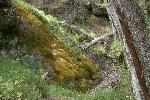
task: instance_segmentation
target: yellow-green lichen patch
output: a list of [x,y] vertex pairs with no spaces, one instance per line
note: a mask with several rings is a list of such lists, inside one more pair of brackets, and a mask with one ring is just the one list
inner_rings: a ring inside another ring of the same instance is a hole
[[85,90],[91,87],[100,81],[100,71],[92,61],[86,58],[78,60],[70,54],[68,50],[63,47],[63,46],[57,39],[54,35],[54,33],[50,32],[38,18],[34,15],[22,7],[18,5],[17,7],[16,5],[16,11],[19,16],[18,19],[21,20],[20,31],[20,38],[22,45],[25,44],[31,53],[35,53],[35,52],[39,53],[43,56],[42,61],[43,62],[42,64],[44,68],[48,70],[52,70],[54,79],[53,80],[59,83],[64,84],[70,84],[71,81],[72,83],[74,88],[78,89],[79,90]]

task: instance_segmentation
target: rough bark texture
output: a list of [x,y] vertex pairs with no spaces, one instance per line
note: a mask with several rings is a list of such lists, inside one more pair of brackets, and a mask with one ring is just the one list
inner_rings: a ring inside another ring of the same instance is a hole
[[[144,18],[144,15],[142,11],[135,0],[105,0],[106,4],[108,2],[112,4],[115,8],[115,12],[116,12],[120,22],[123,33],[122,36],[123,36],[123,40],[125,40],[124,44],[126,51],[127,55],[126,56],[128,64],[131,74],[131,79],[133,88],[134,96],[135,94],[135,99],[140,100],[148,100],[150,99],[149,95],[150,85],[150,45],[148,37],[148,30],[147,30]],[[114,21],[116,19],[110,19]],[[136,76],[137,78],[139,80],[136,80]],[[127,48],[126,46],[127,43]]]
[[122,31],[120,23],[117,15],[115,11],[115,9],[110,0],[104,0],[105,6],[106,6],[107,12],[109,16],[110,21],[111,21],[113,33],[114,35],[114,40],[117,41],[119,40],[119,33],[122,33]]
[[129,52],[129,50],[127,46],[125,37],[123,33],[123,30],[122,30],[118,15],[117,14],[115,10],[115,8],[113,4],[112,0],[104,0],[106,7],[107,10],[109,15],[110,20],[111,20],[113,32],[116,38],[118,34],[117,33],[117,32],[121,33],[122,37],[122,41],[124,50],[125,51],[124,54],[127,62],[131,77],[131,82],[134,95],[135,98],[139,98],[139,99],[139,100],[141,100],[140,97],[141,99],[142,97],[142,93],[141,89],[139,85],[139,81],[138,81],[134,66],[132,62],[132,60],[131,56]]

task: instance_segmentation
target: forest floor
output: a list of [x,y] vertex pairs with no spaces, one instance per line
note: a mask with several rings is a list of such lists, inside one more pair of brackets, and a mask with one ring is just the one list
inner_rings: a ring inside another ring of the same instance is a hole
[[[0,87],[0,93],[3,93],[3,95],[0,94],[0,100],[2,96],[9,96],[11,97],[15,92],[20,100],[22,95],[22,90],[23,88],[27,92],[26,96],[30,98],[33,98],[33,100],[41,94],[38,94],[39,91],[43,94],[45,95],[38,99],[45,100],[132,100],[132,95],[130,89],[131,91],[129,80],[129,73],[127,69],[127,67],[123,58],[123,61],[119,61],[112,59],[108,59],[106,56],[106,59],[103,59],[103,63],[99,63],[100,68],[102,76],[102,79],[100,83],[89,90],[85,92],[75,91],[77,90],[71,89],[70,89],[66,86],[62,86],[55,84],[47,84],[41,80],[41,76],[44,74],[43,71],[35,69],[30,69],[26,68],[26,66],[21,64],[18,60],[19,59],[12,60],[9,56],[7,57],[3,57],[7,52],[6,50],[6,52],[2,50],[0,53],[0,75],[0,82],[3,82],[3,84],[0,84],[0,86],[5,85],[6,86],[3,90],[5,91],[1,91],[1,88],[4,88]],[[106,33],[111,32],[111,26],[109,22],[106,18],[96,17],[92,15],[91,15],[84,19],[86,19],[84,23],[79,23],[81,22],[76,21],[72,23],[67,23],[71,26],[79,27],[80,29],[84,29],[88,33],[93,33],[93,37],[92,38],[98,37]],[[94,59],[96,57],[92,57],[95,62],[99,62],[103,57],[98,58]],[[61,1],[67,1],[65,0],[58,0],[59,3],[55,5],[62,6]],[[32,58],[31,61],[27,62],[27,66],[29,64],[33,65]],[[26,82],[26,87],[24,87],[21,83],[22,81]],[[9,81],[15,81],[15,84],[13,84]],[[55,9],[57,9],[57,7],[53,6],[51,6]],[[2,76],[7,76],[9,77],[4,77],[4,81]],[[90,54],[89,54],[89,58],[92,58]],[[31,91],[31,94],[27,93],[29,91]],[[90,53],[91,52],[87,52],[87,54]],[[105,52],[106,54],[110,52]],[[35,88],[38,87],[38,89]],[[20,85],[21,87],[18,86]]]

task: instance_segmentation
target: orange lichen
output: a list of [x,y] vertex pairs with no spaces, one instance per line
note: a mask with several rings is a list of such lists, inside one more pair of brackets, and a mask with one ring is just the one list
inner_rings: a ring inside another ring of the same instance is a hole
[[[22,24],[20,26],[21,33],[20,37],[21,43],[25,44],[29,49],[30,52],[32,53],[36,51],[36,52],[40,52],[44,58],[42,59],[44,68],[49,69],[47,70],[53,69],[54,71],[54,81],[58,82],[62,84],[69,84],[70,81],[73,81],[75,84],[75,86],[73,86],[79,90],[83,90],[89,88],[96,83],[98,83],[100,79],[100,72],[93,62],[88,59],[82,59],[79,61],[74,58],[61,44],[54,35],[53,33],[49,32],[42,22],[37,17],[20,6],[16,6],[16,11],[20,17],[18,18],[20,19]],[[95,83],[91,81],[96,81]]]

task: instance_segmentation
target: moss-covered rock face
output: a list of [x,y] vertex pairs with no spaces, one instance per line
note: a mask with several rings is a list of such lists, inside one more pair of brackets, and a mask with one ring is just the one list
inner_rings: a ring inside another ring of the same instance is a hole
[[62,84],[66,84],[70,85],[78,90],[85,90],[92,87],[93,85],[97,84],[100,80],[100,71],[92,61],[86,58],[82,59],[76,59],[69,53],[67,49],[66,50],[53,34],[55,34],[56,33],[49,32],[42,22],[32,14],[20,6],[16,6],[16,11],[19,16],[18,19],[19,20],[21,21],[20,30],[20,44],[23,45],[25,44],[29,50],[29,52],[33,54],[36,53],[40,54],[42,57],[42,65],[47,71],[51,72],[54,81],[59,83]]

